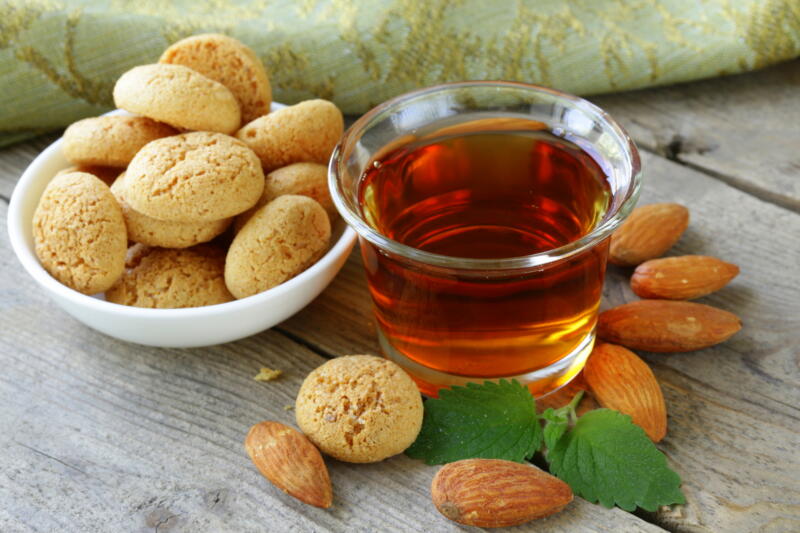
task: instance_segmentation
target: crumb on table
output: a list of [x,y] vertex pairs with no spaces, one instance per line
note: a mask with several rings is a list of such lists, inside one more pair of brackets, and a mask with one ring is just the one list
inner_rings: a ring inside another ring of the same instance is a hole
[[268,382],[276,379],[282,374],[282,370],[273,369],[266,367],[261,367],[259,373],[253,378],[257,381]]

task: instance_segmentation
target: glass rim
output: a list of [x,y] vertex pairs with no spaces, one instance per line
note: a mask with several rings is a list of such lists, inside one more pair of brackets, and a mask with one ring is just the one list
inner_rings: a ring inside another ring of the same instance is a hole
[[[344,219],[360,236],[384,251],[431,266],[463,270],[508,270],[538,267],[561,261],[591,248],[609,236],[628,215],[635,205],[641,189],[641,161],[637,147],[626,131],[611,116],[598,106],[580,97],[538,85],[508,81],[481,80],[444,83],[408,92],[379,104],[356,120],[345,132],[333,151],[328,168],[329,187],[335,206]],[[347,173],[342,155],[369,127],[375,119],[399,104],[445,90],[477,87],[491,87],[521,89],[534,93],[545,93],[571,102],[584,111],[595,115],[604,122],[627,150],[630,157],[630,186],[625,196],[616,208],[610,208],[599,224],[581,238],[556,248],[524,256],[490,259],[457,257],[428,252],[396,241],[380,233],[367,223],[360,212],[353,209],[345,199],[341,177]]]

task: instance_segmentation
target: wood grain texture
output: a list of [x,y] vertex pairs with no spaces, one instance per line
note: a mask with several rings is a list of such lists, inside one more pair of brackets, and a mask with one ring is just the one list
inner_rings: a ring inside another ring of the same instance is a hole
[[800,59],[757,72],[662,88],[650,89],[595,97],[590,99],[605,109],[623,125],[640,146],[711,174],[745,191],[767,200],[800,212],[800,71]]
[[[0,531],[264,531],[443,531],[459,529],[441,518],[430,503],[428,488],[435,469],[402,456],[374,465],[350,465],[329,460],[335,496],[331,512],[310,508],[275,490],[254,470],[241,445],[249,425],[265,418],[294,423],[288,411],[305,373],[325,360],[318,354],[378,353],[371,307],[357,250],[329,289],[304,311],[272,330],[236,343],[199,350],[154,349],[121,343],[87,329],[54,306],[23,271],[10,251],[5,227],[6,201],[24,167],[52,139],[42,139],[0,151],[0,364],[0,444]],[[744,320],[744,330],[721,346],[689,354],[643,354],[663,386],[669,414],[669,433],[660,445],[683,478],[689,504],[643,517],[673,531],[800,531],[800,267],[797,161],[800,60],[760,72],[687,85],[594,98],[612,113],[650,153],[644,155],[646,182],[641,202],[674,201],[686,204],[693,214],[689,229],[669,255],[708,254],[738,264],[743,272],[724,290],[697,301],[737,312]],[[636,516],[575,500],[566,512],[521,530],[552,531],[660,531]],[[627,282],[631,270],[609,267],[604,307],[636,299]],[[278,367],[287,373],[279,381],[264,384],[251,380],[260,366]]]
[[[660,513],[655,518],[660,525],[679,531],[790,531],[800,529],[800,369],[800,278],[799,215],[753,197],[695,171],[651,154],[645,154],[646,181],[640,203],[675,201],[690,207],[690,227],[669,255],[701,254],[716,256],[739,265],[743,271],[727,288],[697,301],[735,312],[743,319],[744,329],[723,345],[687,354],[645,354],[664,390],[669,416],[669,433],[659,445],[682,476],[689,505]],[[337,355],[368,352],[377,353],[369,299],[357,250],[333,284],[314,304],[280,326],[294,335],[301,336],[319,349]],[[608,272],[603,309],[637,299],[627,283],[632,270],[610,266]]]
[[[203,349],[183,350],[144,347],[117,341],[83,326],[55,306],[21,268],[10,249],[6,232],[7,204],[0,202],[0,405],[0,531],[83,531],[234,532],[461,531],[435,511],[428,491],[436,469],[401,455],[376,464],[357,465],[327,460],[334,489],[334,505],[329,511],[304,505],[272,486],[257,472],[242,446],[250,425],[268,419],[294,425],[294,413],[284,408],[292,404],[303,378],[325,359],[276,329],[237,342]],[[529,526],[537,531],[654,532],[663,530],[631,514],[576,500],[562,513]],[[333,312],[325,327],[347,328],[338,339],[356,347],[368,324],[353,326],[348,317]],[[263,384],[252,379],[262,365],[285,371],[279,380]],[[0,172],[3,190],[9,190],[20,172]],[[313,305],[317,314],[332,306],[331,298],[323,298]],[[362,308],[367,309],[363,284],[359,283]]]

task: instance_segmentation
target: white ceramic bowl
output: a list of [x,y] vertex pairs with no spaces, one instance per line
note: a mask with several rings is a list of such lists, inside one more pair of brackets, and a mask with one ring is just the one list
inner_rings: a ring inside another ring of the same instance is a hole
[[[8,228],[11,245],[23,267],[57,304],[74,317],[90,327],[115,338],[146,345],[168,347],[193,347],[213,345],[233,341],[267,329],[290,317],[311,302],[332,280],[344,264],[355,242],[356,234],[340,220],[334,225],[331,248],[321,259],[308,269],[285,283],[259,294],[231,302],[210,306],[180,309],[148,309],[125,306],[105,301],[101,295],[87,296],[62,285],[45,271],[35,255],[32,231],[32,217],[43,190],[59,170],[69,167],[70,163],[62,155],[60,138],[42,152],[27,168],[16,185],[11,198],[8,216]],[[284,106],[273,103],[273,110]],[[124,113],[117,110],[111,114]]]

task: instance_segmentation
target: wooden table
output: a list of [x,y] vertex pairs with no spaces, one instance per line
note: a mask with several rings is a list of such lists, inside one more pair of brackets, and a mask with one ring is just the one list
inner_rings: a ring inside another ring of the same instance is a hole
[[[249,425],[266,418],[293,424],[292,403],[305,374],[328,358],[342,354],[378,353],[360,258],[355,253],[330,287],[309,307],[276,328],[236,343],[194,350],[160,349],[126,344],[90,330],[58,309],[23,271],[10,249],[5,227],[8,199],[21,170],[55,137],[50,136],[0,151],[0,262],[0,365],[0,531],[452,531],[460,528],[442,518],[430,503],[428,486],[436,469],[401,455],[374,465],[354,465],[328,460],[335,493],[334,507],[326,511],[308,507],[276,490],[255,470],[241,445]],[[562,513],[519,529],[537,531],[800,531],[800,177],[800,60],[760,72],[672,87],[593,98],[628,128],[642,149],[646,176],[641,203],[674,200],[690,207],[692,225],[672,253],[708,253],[741,265],[742,273],[731,286],[701,301],[737,312],[745,328],[726,344],[691,354],[646,355],[663,387],[669,411],[669,435],[659,446],[683,479],[688,505],[651,513],[629,513],[576,500]],[[605,291],[606,307],[635,299],[626,283],[628,273],[611,267]],[[284,378],[267,384],[252,380],[261,365],[284,370]]]

